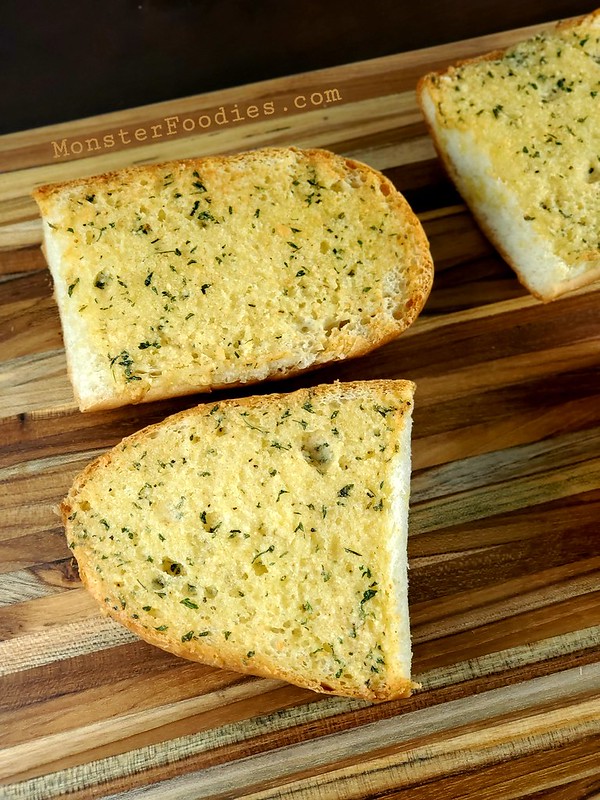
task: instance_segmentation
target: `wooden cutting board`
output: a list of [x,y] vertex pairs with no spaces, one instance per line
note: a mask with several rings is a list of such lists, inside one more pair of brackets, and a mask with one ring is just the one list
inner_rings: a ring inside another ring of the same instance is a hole
[[[414,87],[420,74],[453,61],[509,44],[533,31],[526,29],[6,136],[0,139],[0,356],[1,416],[0,427],[0,797],[18,799],[138,797],[172,800],[195,798],[552,798],[592,798],[600,789],[600,287],[591,287],[544,306],[530,297],[482,235],[440,168],[415,102]],[[202,399],[194,397],[84,416],[76,410],[67,378],[59,320],[40,247],[41,225],[28,192],[38,183],[91,174],[128,164],[250,148],[267,144],[322,146],[356,157],[386,172],[415,207],[430,239],[436,267],[435,287],[420,320],[404,336],[368,357],[277,385],[278,390],[335,379],[410,378],[417,382],[410,534],[410,591],[415,674],[424,687],[409,700],[379,704],[324,697],[278,682],[241,676],[181,660],[143,643],[100,614],[80,584],[53,508],[84,464],[131,432]]]

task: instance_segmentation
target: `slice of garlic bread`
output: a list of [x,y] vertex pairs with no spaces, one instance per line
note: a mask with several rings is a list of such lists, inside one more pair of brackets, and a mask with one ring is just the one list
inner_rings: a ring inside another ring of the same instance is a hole
[[410,483],[410,445],[413,384],[406,380],[325,384],[309,390],[200,405],[136,433],[94,462],[78,477],[61,508],[69,544],[78,562],[81,578],[103,610],[149,642],[183,657],[247,673],[277,678],[318,691],[379,701],[411,694],[411,653],[407,592],[407,525]]
[[600,108],[600,11],[566,23],[501,52],[492,53],[425,76],[418,84],[418,96],[438,151],[450,175],[484,231],[531,293],[545,301],[600,279],[600,130],[598,123]]
[[427,239],[411,208],[389,180],[368,166],[324,151],[285,148],[260,150],[229,157],[213,157],[141,167],[38,189],[35,194],[44,222],[44,248],[55,286],[71,379],[81,410],[105,408],[293,374],[325,363],[363,354],[399,335],[417,317],[430,291],[433,269]]

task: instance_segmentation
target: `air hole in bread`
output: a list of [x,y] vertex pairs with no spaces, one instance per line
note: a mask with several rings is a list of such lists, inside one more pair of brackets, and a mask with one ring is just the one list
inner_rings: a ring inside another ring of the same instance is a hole
[[413,299],[410,299],[405,302],[405,304],[396,308],[393,313],[393,317],[396,319],[402,319],[409,310],[413,307],[414,303]]
[[342,319],[333,321],[329,320],[325,321],[323,328],[328,334],[335,330],[340,330],[350,323],[350,319]]
[[380,185],[380,189],[381,193],[385,196],[389,196],[392,190],[389,184],[387,183],[383,183],[383,181]]
[[161,565],[161,569],[166,573],[170,575],[177,576],[181,576],[186,574],[185,569],[182,564],[173,560],[168,558],[164,558]]
[[304,458],[308,464],[314,467],[322,474],[328,469],[334,459],[334,451],[332,445],[324,433],[320,432],[315,432],[306,436],[303,441],[301,447],[301,451]]
[[600,168],[591,165],[588,169],[587,179],[589,183],[595,183],[600,181]]

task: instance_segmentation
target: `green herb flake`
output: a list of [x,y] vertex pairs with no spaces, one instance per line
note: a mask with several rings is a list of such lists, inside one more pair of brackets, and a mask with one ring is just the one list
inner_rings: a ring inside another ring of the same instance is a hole
[[265,554],[274,552],[275,546],[276,545],[271,545],[266,549],[256,554],[253,558],[251,562],[252,564],[260,557]]
[[365,591],[361,600],[361,606],[365,603],[371,599],[377,594],[377,590],[370,588]]

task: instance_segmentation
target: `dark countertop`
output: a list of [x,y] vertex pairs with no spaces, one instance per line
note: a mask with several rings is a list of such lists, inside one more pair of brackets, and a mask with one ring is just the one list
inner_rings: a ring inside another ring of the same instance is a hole
[[483,3],[472,0],[404,3],[391,0],[373,0],[361,4],[338,1],[293,3],[284,0],[207,2],[200,0],[125,0],[100,3],[84,0],[74,5],[63,0],[50,4],[41,0],[3,3],[0,33],[0,134],[31,128],[296,73],[401,52],[590,12],[593,8],[581,0],[545,0],[544,4],[499,0]]

